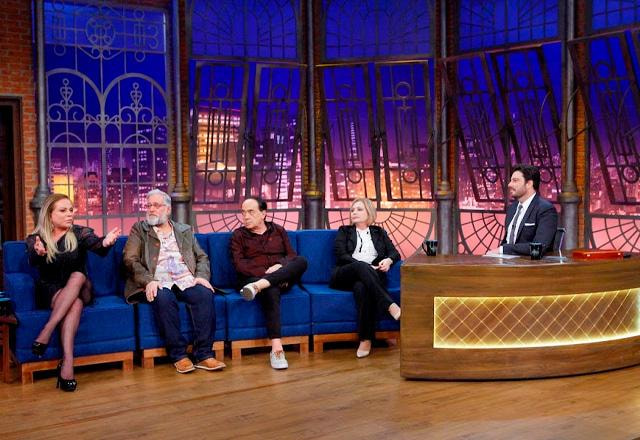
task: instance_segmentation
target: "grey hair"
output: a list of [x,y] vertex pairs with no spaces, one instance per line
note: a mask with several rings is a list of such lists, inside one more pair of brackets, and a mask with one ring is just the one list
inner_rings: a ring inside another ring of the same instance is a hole
[[171,207],[171,197],[166,193],[158,189],[153,189],[147,193],[147,201],[151,196],[158,195],[162,196],[164,202],[167,206]]

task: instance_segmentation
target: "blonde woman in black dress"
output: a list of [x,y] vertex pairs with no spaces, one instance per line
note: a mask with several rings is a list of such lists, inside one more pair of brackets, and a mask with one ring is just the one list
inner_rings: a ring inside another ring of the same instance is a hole
[[74,225],[74,209],[71,200],[64,194],[51,194],[45,201],[40,213],[37,226],[33,234],[26,237],[30,264],[38,269],[40,276],[36,283],[36,303],[39,308],[52,308],[50,318],[32,344],[32,352],[38,356],[44,355],[54,330],[59,327],[63,358],[58,366],[58,386],[65,391],[75,391],[77,384],[74,378],[73,365],[74,342],[83,306],[91,302],[91,286],[88,280],[86,270],[87,250],[92,251],[105,256],[120,234],[120,228],[115,228],[104,237],[97,237],[91,228]]

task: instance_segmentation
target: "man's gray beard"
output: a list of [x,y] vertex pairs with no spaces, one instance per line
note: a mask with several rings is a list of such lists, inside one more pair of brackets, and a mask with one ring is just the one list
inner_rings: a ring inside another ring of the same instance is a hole
[[146,219],[147,223],[151,226],[160,226],[164,224],[168,221],[168,215],[165,214],[157,216],[151,216],[147,213]]

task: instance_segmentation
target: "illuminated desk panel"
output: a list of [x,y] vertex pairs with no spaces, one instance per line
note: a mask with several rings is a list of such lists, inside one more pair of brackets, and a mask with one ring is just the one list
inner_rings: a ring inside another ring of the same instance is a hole
[[401,374],[408,378],[456,379],[484,379],[546,377],[594,372],[640,364],[640,258],[596,262],[516,259],[504,259],[473,256],[447,256],[429,257],[419,255],[409,258],[402,267]]

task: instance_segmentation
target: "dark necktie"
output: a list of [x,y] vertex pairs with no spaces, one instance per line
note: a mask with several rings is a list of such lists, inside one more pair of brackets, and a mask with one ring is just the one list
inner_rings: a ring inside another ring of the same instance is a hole
[[514,244],[515,240],[517,225],[518,220],[523,206],[522,204],[518,204],[518,207],[512,223],[512,227],[509,236],[508,244]]

